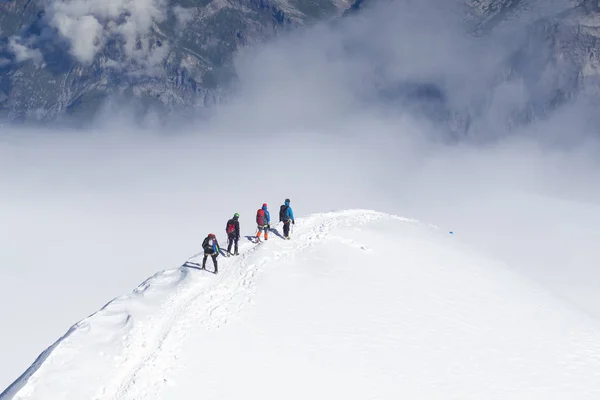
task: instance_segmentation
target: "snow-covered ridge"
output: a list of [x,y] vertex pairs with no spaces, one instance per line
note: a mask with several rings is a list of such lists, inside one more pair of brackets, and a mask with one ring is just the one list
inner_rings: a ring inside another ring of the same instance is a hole
[[[283,241],[275,235],[259,246],[243,241],[239,258],[220,258],[219,275],[185,267],[159,272],[126,296],[119,297],[73,327],[40,357],[18,380],[0,395],[0,399],[164,399],[256,397],[279,398],[287,386],[306,382],[287,398],[367,398],[393,398],[411,394],[420,398],[597,398],[600,393],[600,328],[597,323],[501,265],[476,254],[456,243],[456,239],[412,220],[371,211],[351,210],[314,215],[297,221],[292,241]],[[201,263],[201,254],[189,260]]]
[[[189,274],[188,269],[180,268],[171,270],[161,271],[142,283],[130,294],[119,297],[109,302],[100,310],[72,326],[69,331],[42,353],[25,373],[0,395],[0,399],[11,398],[18,393],[17,398],[27,398],[31,394],[30,389],[37,380],[37,374],[47,368],[49,364],[54,364],[67,366],[72,365],[79,360],[85,365],[85,358],[91,357],[87,352],[77,353],[77,349],[91,347],[99,351],[97,359],[89,362],[98,363],[96,367],[109,368],[114,360],[110,357],[117,349],[112,348],[114,342],[122,339],[122,344],[125,349],[130,345],[131,334],[141,327],[136,325],[146,316],[148,311],[154,309],[171,300],[178,292],[180,285],[185,281]],[[64,376],[66,384],[74,376]]]
[[[183,266],[175,269],[160,271],[142,283],[130,294],[121,296],[107,303],[103,308],[71,327],[68,332],[42,353],[27,371],[0,395],[0,399],[11,398],[29,398],[33,393],[38,374],[44,373],[50,364],[71,365],[80,362],[83,368],[78,368],[73,373],[87,376],[86,365],[94,365],[96,370],[112,374],[111,366],[116,362],[120,364],[134,364],[137,360],[132,360],[132,350],[141,351],[135,347],[144,345],[139,340],[153,340],[155,345],[159,345],[169,333],[175,318],[191,307],[192,303],[221,281],[210,275],[197,275],[202,273]],[[327,222],[318,227],[321,233],[335,226],[335,219],[345,223],[361,222],[384,217],[381,213],[360,211],[347,211],[340,213],[333,213],[313,216],[306,221],[322,219]],[[247,268],[248,279],[254,274],[254,265],[248,267],[246,259],[253,254],[254,245],[240,242],[241,258],[241,265]],[[78,378],[72,374],[61,377],[62,372],[51,378],[62,381],[66,385],[71,386],[71,381]],[[235,288],[230,288],[229,292],[240,289],[249,289],[252,284],[251,280],[242,279]],[[202,252],[187,259],[192,262],[201,263]],[[100,351],[91,355],[87,351],[77,352],[72,349],[84,349],[84,347]],[[209,310],[209,316],[222,304],[216,304]],[[102,372],[94,377],[98,382],[102,382]],[[301,246],[299,250],[310,244],[309,240]],[[213,268],[209,258],[207,268]],[[107,389],[103,387],[103,396],[107,395]],[[221,265],[227,265],[220,256]],[[118,348],[114,348],[115,342],[119,342]],[[219,324],[217,317],[213,322]],[[173,311],[180,313],[174,316]],[[300,219],[298,226],[303,223]],[[197,291],[201,286],[203,290]]]

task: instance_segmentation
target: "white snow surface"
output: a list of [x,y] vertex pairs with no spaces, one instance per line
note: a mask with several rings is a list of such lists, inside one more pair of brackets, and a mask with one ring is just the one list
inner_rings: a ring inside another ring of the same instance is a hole
[[[187,267],[161,271],[140,285],[133,293],[113,300],[98,312],[78,323],[37,359],[24,374],[0,395],[1,399],[259,399],[402,399],[600,399],[600,326],[597,321],[498,262],[482,256],[459,242],[457,237],[412,220],[371,211],[351,210],[314,215],[298,220],[290,242],[272,233],[268,241],[256,246],[242,237],[239,257],[219,257],[219,275]],[[202,262],[199,254],[189,261]]]

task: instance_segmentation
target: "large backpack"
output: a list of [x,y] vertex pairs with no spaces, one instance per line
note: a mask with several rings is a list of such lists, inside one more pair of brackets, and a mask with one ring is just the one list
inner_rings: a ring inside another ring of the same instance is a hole
[[289,220],[288,211],[288,206],[284,204],[285,205],[281,205],[280,209],[279,216],[280,221],[285,222]]
[[256,221],[258,225],[265,225],[265,212],[262,208],[257,211]]

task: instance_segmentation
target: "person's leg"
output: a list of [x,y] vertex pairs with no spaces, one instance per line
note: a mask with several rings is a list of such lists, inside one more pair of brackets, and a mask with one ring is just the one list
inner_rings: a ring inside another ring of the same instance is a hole
[[231,254],[231,250],[233,242],[233,238],[230,234],[228,237],[228,244],[227,251],[228,255]]
[[218,255],[216,253],[212,255],[212,257],[215,273],[218,273],[218,269],[217,258]]
[[264,228],[264,239],[267,240],[268,240],[268,230],[266,226]]
[[204,255],[202,263],[202,268],[205,269],[206,265],[206,263],[208,255],[207,253],[204,253]]
[[234,247],[235,255],[238,255],[239,254],[238,249],[238,245],[239,239],[237,236],[234,240]]
[[283,233],[285,238],[289,237],[290,223],[289,221],[285,221],[283,225]]
[[260,239],[261,233],[261,226],[258,226],[258,231],[256,235],[257,239]]

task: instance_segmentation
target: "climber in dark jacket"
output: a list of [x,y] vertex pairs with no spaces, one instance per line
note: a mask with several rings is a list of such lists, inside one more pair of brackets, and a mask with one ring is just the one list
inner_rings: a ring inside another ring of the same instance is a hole
[[238,250],[238,244],[240,236],[239,219],[239,214],[235,213],[232,219],[228,220],[226,226],[226,232],[228,236],[228,240],[227,255],[228,256],[232,255],[231,252],[232,245],[235,244],[234,249],[235,255],[239,255]]
[[202,264],[202,268],[206,270],[206,262],[209,255],[212,257],[215,273],[218,273],[217,257],[219,256],[220,248],[215,235],[211,233],[203,240],[202,246],[204,251],[204,255]]

